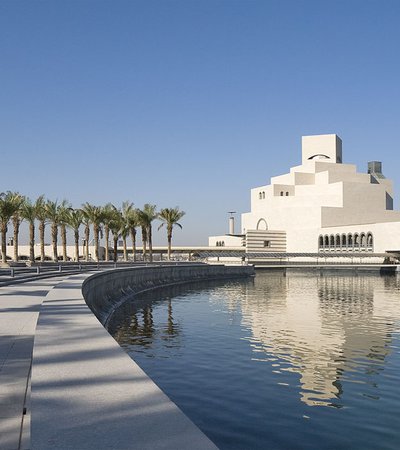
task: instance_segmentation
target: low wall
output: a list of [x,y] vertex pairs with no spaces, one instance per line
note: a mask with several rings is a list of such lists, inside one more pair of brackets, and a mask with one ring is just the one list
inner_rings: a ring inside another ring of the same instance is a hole
[[150,266],[120,269],[98,273],[85,280],[82,287],[82,292],[87,304],[102,324],[106,325],[115,308],[128,299],[139,293],[164,286],[195,281],[248,277],[254,275],[254,268],[250,266],[230,266],[199,264],[186,264],[182,265]]

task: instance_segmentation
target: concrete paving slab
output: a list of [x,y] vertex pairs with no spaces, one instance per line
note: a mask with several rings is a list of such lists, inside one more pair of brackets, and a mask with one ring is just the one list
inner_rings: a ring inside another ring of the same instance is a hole
[[214,445],[179,409],[131,359],[119,346],[98,321],[86,305],[81,292],[81,284],[85,276],[72,277],[57,285],[47,296],[43,303],[36,332],[32,371],[31,442],[32,450],[69,449],[138,449],[142,450],[175,449],[217,449]]
[[[34,284],[28,284],[16,286],[0,287],[0,449],[11,450],[21,450],[22,427],[27,398],[27,385],[30,374],[34,336],[40,306],[45,296],[61,278],[48,281],[43,280]],[[25,432],[24,447],[29,449],[29,430]]]
[[20,428],[21,424],[19,422],[19,428],[16,424],[14,417],[2,417],[0,420],[0,448],[6,450],[19,450],[20,444]]

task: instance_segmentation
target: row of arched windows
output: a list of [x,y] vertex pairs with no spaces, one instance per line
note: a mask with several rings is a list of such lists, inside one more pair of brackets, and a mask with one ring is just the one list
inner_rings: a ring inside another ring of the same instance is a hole
[[225,246],[225,242],[223,241],[217,241],[216,244],[216,246],[221,246],[219,247],[223,246],[221,247]]
[[322,235],[319,236],[318,241],[319,251],[332,250],[341,251],[339,250],[348,251],[373,251],[373,236],[371,232],[366,233],[362,232],[361,233],[357,233]]
[[280,194],[280,196],[289,196],[289,192],[285,191],[287,192],[281,191]]

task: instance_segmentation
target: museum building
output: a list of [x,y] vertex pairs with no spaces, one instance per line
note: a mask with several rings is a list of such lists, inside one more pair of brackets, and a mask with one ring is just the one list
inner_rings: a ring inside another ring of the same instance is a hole
[[290,169],[289,173],[271,178],[271,184],[251,189],[251,211],[241,215],[241,234],[235,234],[232,226],[229,234],[222,236],[213,236],[209,238],[209,246],[238,247],[246,246],[246,252],[284,253],[357,252],[383,253],[400,249],[400,211],[393,211],[393,191],[392,182],[383,176],[381,162],[376,161],[368,162],[368,173],[358,173],[355,165],[342,163],[342,141],[336,134],[302,136],[302,164]]

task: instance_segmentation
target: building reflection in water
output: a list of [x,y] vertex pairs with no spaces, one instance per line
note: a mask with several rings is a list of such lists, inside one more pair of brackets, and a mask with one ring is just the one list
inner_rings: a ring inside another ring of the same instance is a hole
[[[308,276],[292,274],[286,277],[267,275],[256,276],[254,285],[248,284],[242,287],[246,291],[241,304],[242,316],[242,324],[250,330],[251,334],[248,338],[254,354],[254,359],[271,362],[275,373],[293,372],[300,375],[300,396],[302,401],[309,405],[340,406],[340,399],[345,381],[360,382],[360,373],[370,375],[382,371],[384,359],[387,355],[392,333],[398,328],[399,318],[398,302],[393,299],[395,278],[384,278],[368,276]],[[390,290],[384,288],[389,283]],[[236,295],[233,304],[237,301]]]
[[[253,361],[269,364],[278,384],[293,386],[293,374],[297,375],[295,383],[301,401],[310,406],[318,405],[340,407],[345,403],[341,400],[349,386],[345,383],[359,383],[362,396],[379,396],[379,374],[384,368],[385,359],[389,353],[393,334],[399,331],[400,315],[398,295],[400,287],[399,277],[391,277],[344,275],[310,275],[292,273],[284,276],[267,272],[257,274],[254,281],[204,284],[170,287],[157,296],[151,292],[124,304],[115,314],[109,328],[110,332],[122,346],[132,348],[150,358],[159,357],[163,358],[176,357],[184,345],[185,334],[182,329],[185,324],[174,317],[172,298],[179,296],[180,311],[191,311],[192,315],[186,325],[191,327],[196,319],[195,314],[204,313],[208,322],[212,313],[227,312],[228,325],[240,326],[242,338],[250,345]],[[192,311],[191,296],[206,289],[211,309]],[[184,308],[181,301],[188,304]]]

